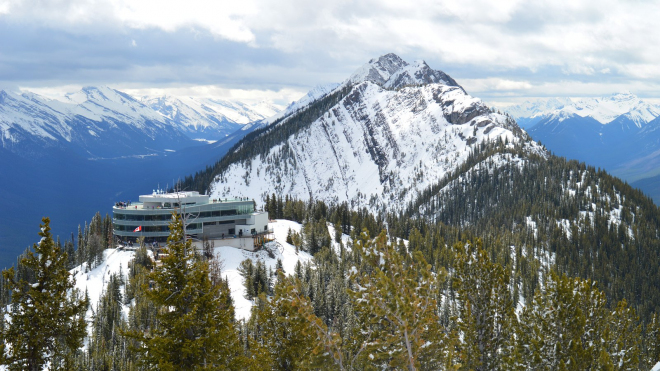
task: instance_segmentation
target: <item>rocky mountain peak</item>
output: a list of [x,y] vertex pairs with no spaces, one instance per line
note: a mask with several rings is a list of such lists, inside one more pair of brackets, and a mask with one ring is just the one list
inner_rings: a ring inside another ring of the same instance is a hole
[[442,71],[431,69],[425,61],[416,61],[412,63],[408,63],[395,54],[390,53],[371,60],[356,71],[346,80],[345,84],[356,84],[367,81],[371,82],[388,89],[398,89],[406,86],[417,85],[424,85],[436,83],[452,86],[460,87],[456,81]]
[[350,76],[347,82],[354,84],[366,81],[369,81],[379,85],[384,85],[393,74],[409,64],[395,54],[391,53],[372,59],[361,67]]

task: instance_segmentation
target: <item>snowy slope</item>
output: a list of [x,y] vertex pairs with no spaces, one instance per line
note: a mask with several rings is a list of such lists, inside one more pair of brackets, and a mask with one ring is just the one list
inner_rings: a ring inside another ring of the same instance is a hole
[[161,153],[167,150],[175,150],[196,145],[194,139],[220,140],[251,122],[262,120],[279,112],[281,108],[263,101],[252,105],[209,98],[203,99],[163,97],[139,100],[125,93],[105,86],[97,87],[84,87],[79,91],[67,94],[60,100],[46,98],[30,92],[18,92],[0,91],[0,147],[21,155],[34,152],[43,152],[43,148],[57,148],[70,149],[89,158],[115,157]]
[[551,98],[544,100],[539,100],[502,108],[516,119],[535,118],[551,118],[564,119],[573,115],[581,117],[590,117],[603,124],[610,123],[622,115],[633,121],[638,128],[660,115],[660,106],[649,103],[628,92],[624,92],[605,97],[589,98],[572,100],[568,98]]
[[332,83],[333,84],[319,85],[310,90],[308,93],[297,101],[291,103],[287,107],[276,114],[261,121],[246,125],[246,128],[252,128],[253,126],[264,127],[269,125],[280,119],[287,117],[294,113],[305,109],[310,104],[328,95],[340,87],[340,84]]
[[[90,302],[90,306],[87,312],[88,321],[92,321],[92,315],[95,310],[100,299],[106,288],[112,274],[123,274],[125,279],[128,272],[128,263],[134,259],[134,251],[127,251],[115,249],[108,249],[104,251],[104,258],[101,264],[90,271],[86,272],[85,265],[74,268],[71,272],[75,281],[75,288],[89,295]],[[87,329],[91,332],[91,328]]]
[[[249,259],[255,261],[260,260],[274,270],[278,259],[282,260],[285,273],[289,274],[293,273],[296,263],[300,261],[302,263],[311,261],[311,256],[305,252],[296,253],[295,247],[286,242],[286,236],[289,229],[300,233],[301,224],[285,220],[276,220],[268,224],[274,232],[275,240],[270,247],[274,253],[274,258],[270,258],[264,250],[254,253],[228,246],[216,246],[214,250],[215,256],[221,260],[222,276],[228,279],[237,319],[249,319],[252,302],[244,298],[245,293],[242,278],[238,272],[238,268],[242,260]],[[71,270],[75,283],[75,288],[83,293],[87,292],[89,296],[91,305],[87,313],[88,322],[92,320],[92,314],[112,275],[122,273],[127,281],[128,264],[134,257],[134,252],[114,249],[104,251],[104,261],[98,266],[85,274],[85,266],[80,266]],[[124,312],[127,316],[130,308],[125,305]]]
[[265,102],[250,105],[243,103],[210,98],[204,98],[160,96],[162,97],[142,97],[141,101],[152,109],[173,122],[191,137],[218,140],[241,128],[248,123],[259,121],[274,115],[282,110],[281,107]]
[[[245,196],[262,199],[269,193],[286,194],[302,199],[312,197],[330,202],[348,201],[353,207],[370,206],[377,208],[387,205],[400,210],[420,192],[463,163],[473,147],[483,142],[497,140],[516,142],[526,138],[519,128],[506,116],[491,112],[480,100],[467,95],[455,81],[440,71],[429,71],[425,62],[409,64],[389,54],[365,64],[334,91],[348,85],[352,86],[350,92],[309,126],[268,151],[266,155],[255,156],[248,161],[232,164],[217,176],[210,189],[212,197]],[[291,116],[285,116],[278,125],[285,125]],[[530,142],[530,148],[538,150],[535,144]]]
[[227,246],[221,247],[215,247],[214,252],[217,258],[221,259],[222,265],[222,275],[228,280],[232,298],[234,302],[235,310],[235,315],[238,320],[249,318],[251,309],[253,302],[245,298],[245,288],[243,284],[243,280],[238,271],[238,267],[242,261],[249,258],[255,262],[259,260],[265,263],[267,269],[270,268],[275,271],[277,260],[281,258],[285,274],[293,274],[297,261],[302,263],[311,261],[312,257],[306,252],[301,251],[297,254],[294,246],[286,243],[286,238],[289,228],[293,231],[300,233],[302,225],[286,220],[276,220],[273,222],[269,223],[269,228],[273,229],[276,240],[269,247],[274,253],[274,258],[270,258],[264,250],[255,253]]

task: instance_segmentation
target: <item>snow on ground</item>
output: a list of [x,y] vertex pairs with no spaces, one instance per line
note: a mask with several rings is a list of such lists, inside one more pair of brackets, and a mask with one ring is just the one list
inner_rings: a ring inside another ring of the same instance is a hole
[[660,371],[660,362],[659,362],[650,370],[653,371]]
[[[338,256],[341,252],[340,243],[339,243],[335,241],[335,230],[334,226],[330,223],[328,223],[328,231],[331,238],[332,249],[333,249]],[[351,237],[349,235],[343,234],[342,233],[341,240],[344,247],[347,251],[351,251],[351,246],[349,242],[351,241]]]
[[274,270],[278,259],[282,260],[283,267],[286,274],[292,274],[296,264],[299,260],[302,263],[312,260],[311,254],[301,251],[297,253],[294,245],[286,243],[286,238],[289,228],[293,231],[300,232],[302,227],[301,224],[286,220],[276,220],[268,224],[270,229],[274,230],[275,241],[271,242],[268,247],[274,252],[274,258],[270,258],[264,249],[255,253],[232,247],[226,246],[215,247],[214,252],[217,258],[221,259],[222,263],[222,275],[227,278],[235,308],[235,315],[238,320],[245,319],[249,319],[251,309],[253,302],[245,298],[245,289],[243,285],[243,279],[238,271],[238,267],[242,261],[249,258],[255,261],[259,260],[265,263],[266,267]]
[[[245,291],[242,278],[238,272],[238,268],[241,262],[246,259],[259,260],[264,262],[266,266],[274,270],[278,259],[282,260],[285,273],[289,274],[293,273],[295,266],[298,261],[302,263],[311,261],[312,257],[308,253],[301,251],[297,253],[293,245],[286,243],[286,238],[289,228],[293,231],[300,233],[302,226],[298,223],[286,220],[276,220],[268,224],[274,233],[275,240],[266,246],[273,252],[274,258],[269,257],[267,251],[263,250],[256,252],[251,252],[237,248],[226,246],[215,247],[214,253],[222,262],[222,275],[228,279],[232,297],[234,301],[237,319],[248,319],[253,302],[244,298]],[[112,274],[122,271],[125,277],[128,273],[128,264],[134,257],[134,251],[127,251],[116,249],[109,249],[104,252],[104,261],[89,272],[85,273],[86,264],[75,268],[71,271],[75,281],[75,288],[83,293],[87,292],[90,299],[90,308],[86,314],[88,321],[92,321],[92,315],[105,289]],[[346,245],[348,236],[343,236]],[[125,306],[125,313],[128,314],[128,306]]]
[[534,233],[534,236],[537,237],[538,235],[538,230],[536,220],[535,222],[531,216],[527,216],[526,219],[526,223],[527,227],[531,229]]
[[86,263],[73,269],[70,271],[74,278],[75,282],[75,288],[79,290],[83,295],[87,291],[90,301],[90,307],[86,314],[88,321],[91,321],[92,311],[94,312],[102,294],[106,288],[112,274],[121,272],[125,277],[128,273],[128,263],[134,259],[134,251],[128,251],[116,249],[108,249],[104,251],[104,257],[103,262],[89,272],[85,273]]

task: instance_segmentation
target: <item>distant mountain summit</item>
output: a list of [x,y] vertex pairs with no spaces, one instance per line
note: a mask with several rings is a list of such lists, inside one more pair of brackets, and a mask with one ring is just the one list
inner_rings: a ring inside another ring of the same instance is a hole
[[21,156],[38,157],[53,149],[73,152],[85,158],[107,158],[127,156],[142,156],[160,153],[170,150],[177,150],[195,145],[195,139],[220,140],[242,128],[249,123],[261,120],[277,113],[281,108],[264,102],[255,105],[212,99],[160,97],[137,99],[123,92],[104,86],[97,87],[87,86],[76,92],[67,94],[60,100],[46,98],[30,92],[18,92],[0,91],[0,147]]
[[388,89],[396,89],[413,85],[423,85],[437,83],[462,89],[455,80],[441,71],[432,69],[423,61],[416,61],[410,64],[394,54],[390,53],[371,60],[356,71],[345,81],[343,85],[353,84],[368,81]]
[[[592,165],[602,167],[630,182],[660,175],[660,106],[646,101],[629,92],[622,92],[607,97],[578,99],[552,98],[509,107],[504,107],[534,139],[543,143],[548,149],[561,156],[586,162]],[[657,201],[660,200],[659,184],[652,184],[660,181],[652,182],[646,181],[639,184]]]
[[608,124],[618,119],[629,121],[639,128],[660,115],[660,105],[656,105],[646,102],[630,92],[621,92],[607,97],[597,98],[572,99],[566,98],[555,98],[541,99],[534,101],[528,101],[522,104],[501,108],[506,112],[510,113],[516,120],[523,123],[522,127],[529,128],[541,121],[548,121],[554,118],[564,120],[573,116],[578,117],[589,117],[603,124]]
[[141,102],[171,121],[181,130],[189,136],[195,139],[200,138],[214,140],[220,140],[249,123],[259,121],[274,115],[283,109],[267,102],[260,102],[254,105],[211,98],[197,98],[189,97],[179,98],[167,96],[159,96],[157,97],[142,97]]

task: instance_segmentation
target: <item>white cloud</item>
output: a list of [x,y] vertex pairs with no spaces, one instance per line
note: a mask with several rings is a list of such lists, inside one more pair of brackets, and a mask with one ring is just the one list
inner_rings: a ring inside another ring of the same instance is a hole
[[[455,77],[471,91],[493,96],[526,94],[545,84],[571,85],[581,81],[580,88],[591,87],[599,91],[625,86],[632,91],[640,84],[660,85],[660,32],[656,32],[660,9],[654,1],[588,0],[559,1],[553,0],[440,0],[401,1],[397,0],[336,0],[332,1],[278,0],[205,1],[201,0],[0,0],[0,22],[7,20],[61,30],[74,35],[107,34],[130,37],[132,47],[141,42],[134,54],[154,46],[131,34],[135,30],[164,32],[172,36],[190,31],[213,35],[215,41],[230,41],[250,50],[244,53],[252,59],[250,63],[234,62],[229,66],[222,64],[223,76],[250,76],[245,72],[253,68],[252,79],[243,89],[249,91],[269,74],[262,71],[276,71],[278,77],[301,76],[288,84],[298,90],[320,83],[339,81],[335,76],[347,76],[354,68],[373,57],[390,52],[428,61],[431,66],[448,72],[461,71]],[[161,60],[145,62],[136,58],[130,66],[112,65],[113,71],[122,68],[129,72],[119,81],[139,84],[140,75],[153,76],[161,70],[165,71],[164,80],[181,84],[221,86],[221,81],[187,81],[169,71],[181,71],[181,55],[169,59],[164,52]],[[226,45],[206,43],[187,58],[185,69],[209,73],[219,64],[209,58],[219,58],[215,54],[198,51]],[[270,79],[267,92],[289,88],[280,80]],[[37,51],[40,59],[50,60],[45,51]],[[273,54],[286,57],[271,61]],[[80,71],[94,69],[85,65]],[[129,71],[146,71],[138,75]]]
[[5,0],[1,1],[0,2],[0,15],[9,13],[10,5],[9,1]]
[[498,91],[508,91],[529,90],[534,86],[530,82],[526,81],[517,81],[498,78],[486,78],[484,79],[462,79],[460,83],[468,92],[472,94],[474,93]]
[[235,41],[244,42],[250,42],[254,40],[254,35],[244,22],[244,18],[256,12],[255,4],[250,1],[214,1],[192,0],[181,1],[145,0],[136,1],[126,0],[113,1],[115,14],[119,21],[135,28],[157,27],[171,32],[184,27],[200,27],[208,30],[216,36]]

